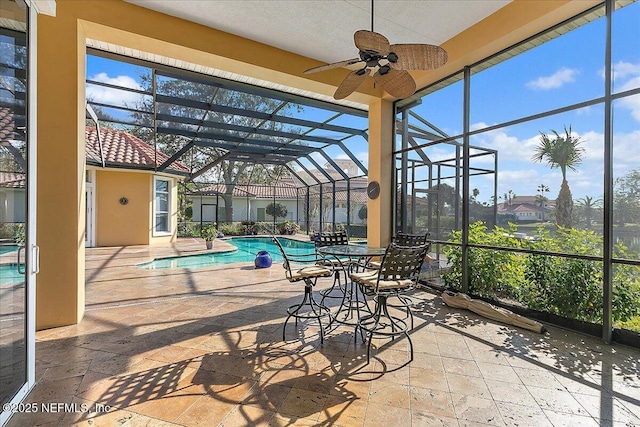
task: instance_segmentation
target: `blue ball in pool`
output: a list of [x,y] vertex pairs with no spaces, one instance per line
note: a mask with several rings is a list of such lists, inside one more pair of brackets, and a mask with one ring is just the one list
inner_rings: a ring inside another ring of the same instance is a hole
[[272,260],[271,256],[268,251],[261,251],[259,252],[258,252],[254,261],[255,268],[268,268],[272,266]]

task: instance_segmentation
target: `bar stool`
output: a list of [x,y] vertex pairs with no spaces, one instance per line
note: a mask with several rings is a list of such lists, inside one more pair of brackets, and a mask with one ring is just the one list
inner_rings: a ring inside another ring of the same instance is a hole
[[[331,277],[334,273],[333,269],[318,264],[321,260],[318,254],[314,253],[293,256],[286,254],[281,244],[277,238],[273,235],[272,239],[280,251],[283,258],[283,264],[286,278],[292,283],[303,281],[305,285],[304,297],[300,303],[292,305],[287,308],[288,315],[284,323],[283,330],[283,340],[285,340],[286,325],[291,317],[295,317],[297,325],[297,319],[316,319],[320,327],[320,334],[321,344],[324,340],[324,329],[321,318],[325,316],[329,318],[329,322],[328,327],[331,323],[331,314],[329,308],[316,301],[313,295],[313,288],[320,277]],[[311,264],[305,267],[300,267],[300,264]],[[302,311],[306,306],[308,310]]]
[[[356,326],[367,333],[367,364],[370,360],[371,344],[374,335],[393,338],[403,334],[408,339],[410,348],[410,358],[409,362],[413,360],[413,345],[408,332],[411,328],[407,323],[406,319],[391,314],[387,302],[388,297],[400,295],[413,287],[418,279],[420,271],[429,247],[425,245],[406,247],[390,244],[383,258],[379,269],[350,274],[351,279],[362,286],[366,294],[374,296],[375,308],[372,314],[360,318]],[[412,314],[408,306],[406,308],[413,324]]]

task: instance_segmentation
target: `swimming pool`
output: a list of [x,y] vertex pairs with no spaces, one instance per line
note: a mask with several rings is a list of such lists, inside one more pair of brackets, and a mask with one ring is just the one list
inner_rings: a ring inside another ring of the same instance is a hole
[[19,250],[17,245],[0,245],[0,254],[8,253],[11,252]]
[[[282,258],[279,250],[276,245],[272,242],[270,237],[261,237],[243,238],[231,238],[228,242],[237,247],[237,251],[221,253],[210,253],[195,255],[158,259],[138,266],[147,269],[186,268],[199,268],[234,263],[253,262],[257,253],[260,251],[265,250],[269,252],[274,262],[282,262]],[[278,238],[287,254],[295,255],[312,253],[314,250],[314,243],[284,238]]]
[[[9,284],[22,282],[26,279],[24,273],[20,273],[16,264],[4,264],[0,266],[0,285],[4,285]],[[24,263],[19,266],[24,270]]]

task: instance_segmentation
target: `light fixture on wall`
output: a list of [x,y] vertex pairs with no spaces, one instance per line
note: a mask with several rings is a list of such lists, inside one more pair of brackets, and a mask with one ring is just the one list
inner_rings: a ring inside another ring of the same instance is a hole
[[125,197],[121,197],[119,200],[120,204],[124,206],[124,205],[128,204],[128,199]]

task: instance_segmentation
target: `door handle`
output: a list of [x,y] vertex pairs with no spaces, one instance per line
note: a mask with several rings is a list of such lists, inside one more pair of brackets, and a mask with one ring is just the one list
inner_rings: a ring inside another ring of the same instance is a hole
[[40,249],[38,245],[33,245],[32,248],[32,260],[33,258],[32,267],[32,273],[34,274],[38,274],[40,269],[40,259],[39,257],[40,253]]
[[22,253],[25,249],[25,247],[24,246],[20,246],[18,249],[17,256],[17,269],[19,274],[25,274],[26,270],[26,268],[21,268],[21,251]]

